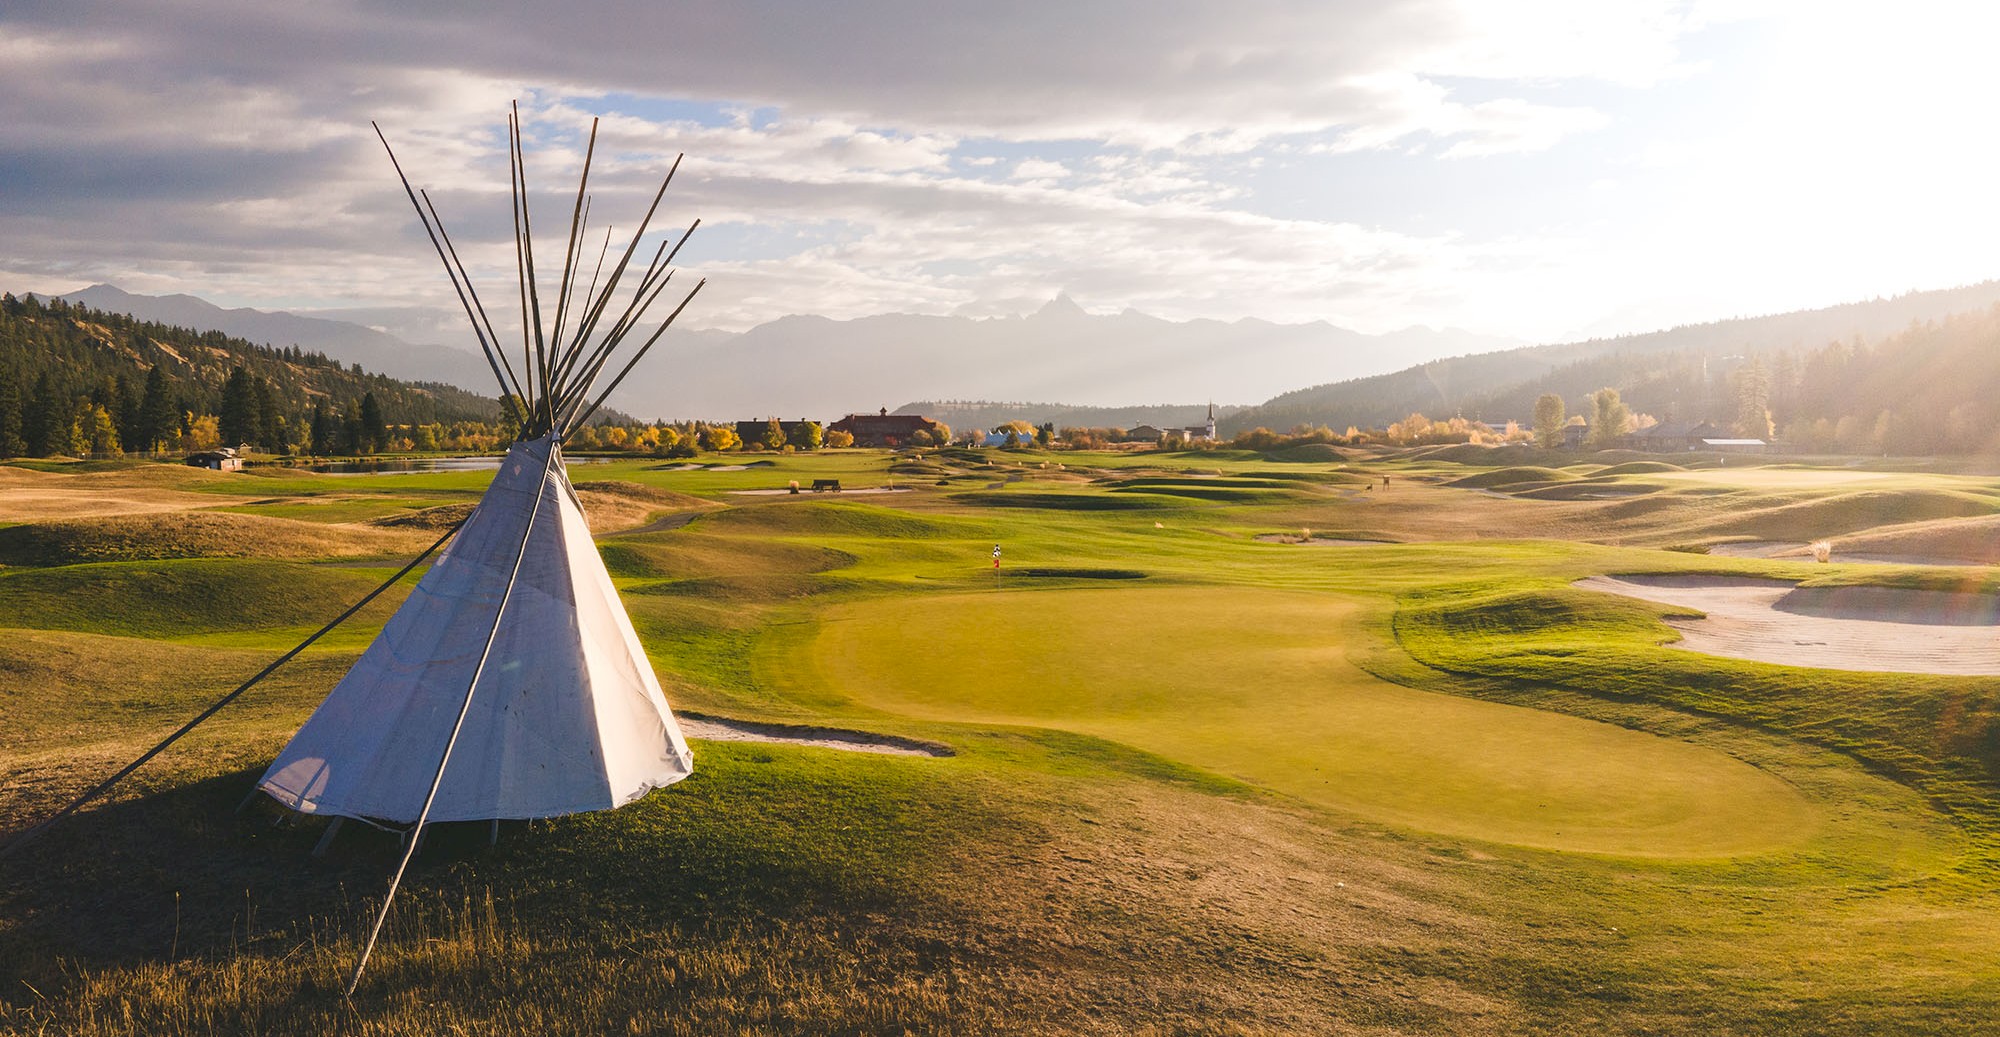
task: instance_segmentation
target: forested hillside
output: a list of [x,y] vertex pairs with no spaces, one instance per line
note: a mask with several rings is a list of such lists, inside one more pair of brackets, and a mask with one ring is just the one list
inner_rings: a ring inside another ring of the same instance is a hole
[[436,439],[451,435],[453,425],[484,426],[500,420],[499,402],[443,384],[401,382],[294,347],[261,346],[217,332],[198,332],[64,303],[0,296],[0,456],[145,452],[250,444],[275,452],[359,452],[386,446],[393,426],[405,426]]
[[[1280,430],[1305,425],[1381,427],[1415,413],[1528,423],[1538,396],[1550,391],[1564,397],[1572,413],[1584,408],[1585,393],[1615,387],[1635,412],[1749,428],[1745,415],[1763,397],[1779,438],[1797,439],[1802,448],[1871,451],[1934,443],[1924,452],[1969,450],[1984,446],[1965,425],[2000,385],[1989,373],[2000,344],[1989,309],[2000,302],[2000,281],[1781,315],[1723,321],[1613,339],[1541,346],[1434,362],[1391,374],[1298,390],[1223,420],[1225,434],[1260,426]],[[1907,375],[1922,369],[1953,402],[1940,408],[1937,392],[1913,398]],[[1759,397],[1757,379],[1768,384]]]

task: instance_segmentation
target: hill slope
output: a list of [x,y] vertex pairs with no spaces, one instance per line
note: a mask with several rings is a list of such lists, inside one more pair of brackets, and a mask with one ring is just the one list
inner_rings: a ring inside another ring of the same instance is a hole
[[[224,386],[238,369],[262,386],[259,406],[292,443],[300,441],[317,404],[338,416],[371,393],[389,424],[422,424],[497,420],[498,402],[448,385],[400,381],[297,348],[260,346],[216,331],[198,332],[65,303],[7,296],[0,300],[0,453],[19,453],[22,445],[5,443],[9,427],[29,443],[67,454],[69,443],[42,444],[32,426],[38,413],[67,427],[78,408],[101,407],[119,431],[121,445],[135,445],[151,436],[136,435],[141,409],[150,407],[154,418],[185,427],[190,418],[227,413]],[[144,401],[148,378],[157,370],[163,376],[156,400]]]
[[1774,369],[1782,351],[1801,357],[1835,340],[1878,339],[1919,324],[2000,304],[2000,280],[1968,286],[1768,316],[1733,319],[1624,337],[1529,347],[1434,361],[1388,374],[1314,386],[1276,396],[1221,423],[1225,434],[1261,426],[1280,430],[1298,424],[1380,426],[1417,412],[1492,420],[1529,420],[1535,397],[1545,390],[1559,393],[1576,409],[1584,394],[1606,385],[1620,389],[1636,409],[1690,418],[1728,419],[1733,402],[1724,379],[1746,359],[1765,358]]

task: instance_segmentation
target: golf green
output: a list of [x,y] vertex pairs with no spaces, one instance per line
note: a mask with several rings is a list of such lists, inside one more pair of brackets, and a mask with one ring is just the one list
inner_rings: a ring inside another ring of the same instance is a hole
[[814,670],[837,691],[877,708],[926,719],[1050,726],[1113,739],[1321,806],[1417,830],[1556,850],[1648,857],[1711,857],[1759,853],[1798,844],[1820,827],[1821,811],[1788,783],[1712,749],[1566,715],[1408,688],[1380,680],[1351,663],[1345,653],[1362,639],[1361,602],[1348,597],[1232,587],[1163,587],[1108,590],[1007,591],[869,602],[828,612],[813,643]]

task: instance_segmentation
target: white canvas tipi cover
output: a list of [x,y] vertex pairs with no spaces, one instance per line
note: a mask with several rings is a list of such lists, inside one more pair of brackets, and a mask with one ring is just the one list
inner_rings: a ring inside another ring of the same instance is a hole
[[[303,812],[412,822],[417,819],[500,608],[506,598],[491,651],[429,816],[430,821],[534,818],[618,807],[691,774],[692,757],[586,526],[553,437],[515,444],[473,515],[360,659],[297,733],[264,776],[259,787],[287,806]],[[511,595],[506,594],[518,550],[521,562]]]

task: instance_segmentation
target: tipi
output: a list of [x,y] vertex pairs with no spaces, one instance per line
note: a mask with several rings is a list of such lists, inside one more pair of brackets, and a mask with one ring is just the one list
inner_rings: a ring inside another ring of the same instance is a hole
[[593,126],[549,330],[544,332],[517,112],[508,119],[523,330],[519,356],[528,378],[517,377],[427,194],[405,187],[443,262],[521,431],[494,480],[455,538],[359,660],[280,753],[258,784],[269,796],[300,812],[396,822],[538,818],[621,806],[692,773],[692,756],[595,546],[561,460],[564,436],[585,422],[692,298],[692,290],[600,393],[595,386],[614,350],[632,334],[671,276],[664,239],[623,305],[612,304],[672,173],[600,286],[610,242],[608,231],[590,286],[579,294]]
[[[535,818],[616,807],[691,774],[692,758],[594,544],[562,465],[554,435],[515,444],[477,509],[382,632],[270,766],[259,787],[285,805],[303,812],[413,822],[420,816],[439,761],[456,725],[459,737],[427,818],[432,821]],[[462,725],[454,724],[468,689],[472,692]]]

